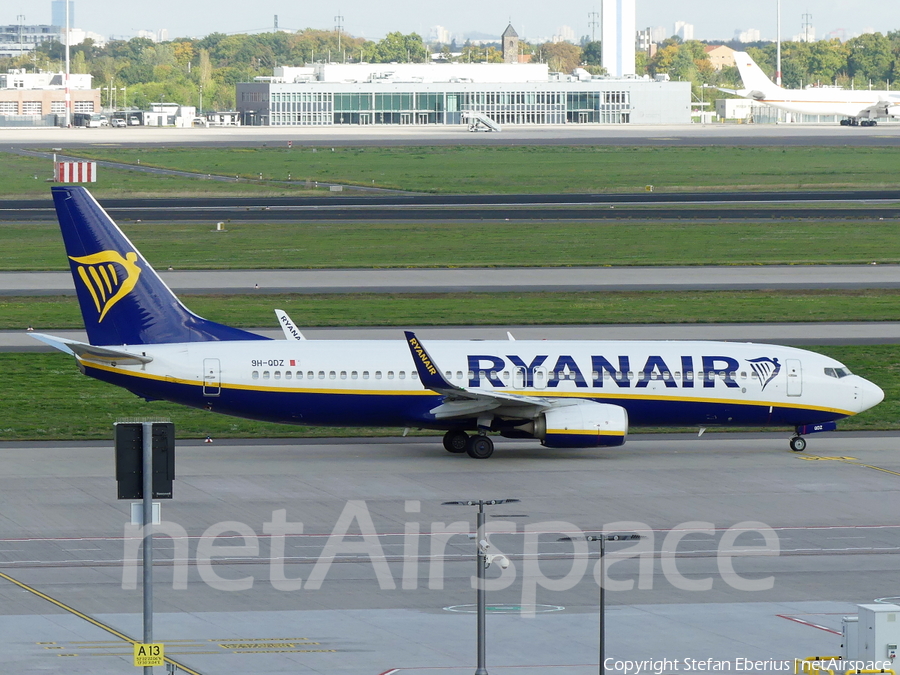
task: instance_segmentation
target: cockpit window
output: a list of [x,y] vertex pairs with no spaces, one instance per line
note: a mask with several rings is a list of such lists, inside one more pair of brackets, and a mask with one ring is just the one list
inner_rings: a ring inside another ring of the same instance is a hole
[[826,376],[833,377],[839,379],[848,376],[852,374],[847,367],[841,367],[839,368],[825,368],[824,372]]

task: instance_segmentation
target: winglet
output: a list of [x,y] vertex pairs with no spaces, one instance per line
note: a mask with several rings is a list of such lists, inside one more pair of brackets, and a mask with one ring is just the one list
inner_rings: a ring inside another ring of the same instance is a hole
[[437,365],[412,331],[405,331],[405,336],[422,384],[429,389],[440,392],[445,392],[449,390],[460,390],[460,388],[447,381],[441,373]]
[[300,331],[284,310],[276,309],[274,311],[287,340],[306,340],[305,336]]

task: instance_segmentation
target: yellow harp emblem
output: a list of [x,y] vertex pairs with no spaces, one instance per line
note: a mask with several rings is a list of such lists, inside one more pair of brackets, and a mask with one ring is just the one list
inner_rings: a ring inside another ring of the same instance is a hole
[[71,260],[79,264],[76,271],[90,293],[99,314],[98,323],[102,321],[109,310],[133,289],[137,282],[142,269],[136,264],[137,256],[136,252],[129,252],[123,257],[118,251],[103,251],[98,253],[81,257],[70,257]]

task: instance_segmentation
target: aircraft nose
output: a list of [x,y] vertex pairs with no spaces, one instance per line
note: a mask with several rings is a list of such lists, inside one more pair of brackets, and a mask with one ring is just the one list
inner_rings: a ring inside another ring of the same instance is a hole
[[867,410],[881,403],[884,399],[884,391],[877,385],[869,381],[864,379],[861,386],[860,407],[860,411]]

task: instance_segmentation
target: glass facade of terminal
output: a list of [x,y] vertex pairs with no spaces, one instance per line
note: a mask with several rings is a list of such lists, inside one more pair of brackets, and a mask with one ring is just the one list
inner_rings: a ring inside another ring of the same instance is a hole
[[[479,113],[502,125],[625,124],[635,122],[635,91],[642,85],[653,91],[642,96],[661,123],[679,123],[675,103],[680,92],[673,89],[664,91],[655,83],[607,81],[602,86],[573,83],[473,85],[446,83],[429,85],[420,83],[383,85],[358,85],[319,83],[249,83],[237,85],[237,103],[244,125],[284,126],[375,125],[455,125],[464,123],[464,113]],[[684,108],[689,110],[689,98],[685,97]]]

